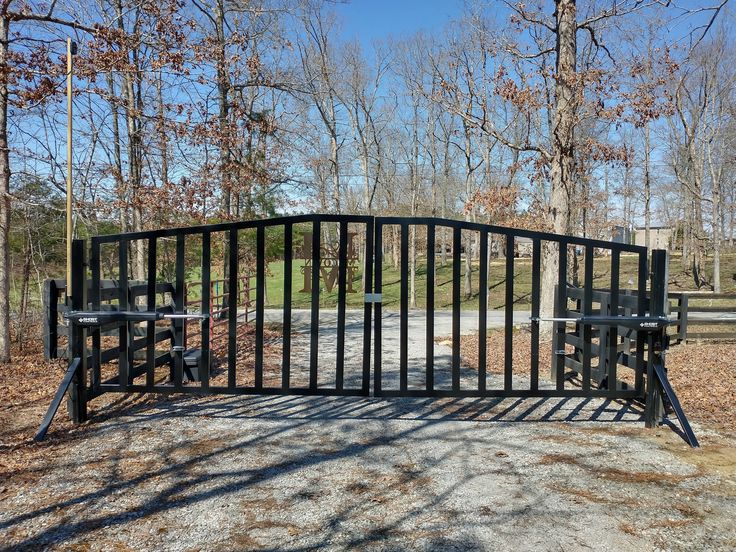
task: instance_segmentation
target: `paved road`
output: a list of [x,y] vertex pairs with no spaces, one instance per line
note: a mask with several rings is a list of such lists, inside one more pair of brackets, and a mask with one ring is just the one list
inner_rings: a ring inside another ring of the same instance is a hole
[[[426,311],[417,309],[409,311],[407,354],[408,360],[409,388],[422,389],[425,385],[426,363]],[[345,364],[345,386],[358,388],[361,384],[363,353],[363,331],[364,327],[363,310],[349,310],[346,315]],[[292,310],[292,327],[293,331],[291,365],[293,385],[306,385],[309,380],[310,322],[310,309]],[[382,314],[382,379],[384,389],[398,388],[399,375],[400,317],[398,312],[389,311]],[[333,386],[335,381],[337,330],[337,310],[324,310],[320,312],[319,337],[319,357],[318,381],[320,386]],[[451,380],[451,343],[449,339],[452,333],[452,311],[435,311],[435,337],[434,360],[436,389],[449,388]],[[461,312],[461,334],[468,335],[478,332],[478,315],[474,312]],[[461,372],[461,388],[471,389],[477,385],[477,371],[464,368]],[[504,327],[504,312],[488,311],[488,328]],[[270,323],[281,324],[284,312],[279,309],[265,311],[265,320]],[[515,325],[528,322],[530,312],[518,311],[514,313]],[[371,342],[371,353],[373,357],[375,344]],[[489,384],[493,383],[494,376],[489,376]],[[524,381],[518,381],[519,385],[526,386]]]
[[[452,311],[446,310],[436,310],[434,315],[435,337],[448,336],[452,334]],[[478,330],[478,313],[473,311],[461,311],[461,334],[472,334]],[[311,309],[292,309],[292,329],[308,329],[310,324]],[[410,332],[414,338],[413,334],[419,327],[424,328],[426,317],[426,311],[421,309],[411,309],[408,314]],[[398,331],[399,325],[399,311],[384,311],[382,315],[382,332]],[[505,323],[505,311],[489,310],[487,314],[487,324],[489,328],[503,327]],[[336,327],[337,321],[337,309],[322,309],[320,313],[320,325],[331,325]],[[363,310],[351,309],[346,311],[346,325],[363,324]],[[283,319],[283,311],[279,309],[268,309],[263,312],[266,322],[280,323]],[[514,324],[529,323],[530,311],[514,311]]]

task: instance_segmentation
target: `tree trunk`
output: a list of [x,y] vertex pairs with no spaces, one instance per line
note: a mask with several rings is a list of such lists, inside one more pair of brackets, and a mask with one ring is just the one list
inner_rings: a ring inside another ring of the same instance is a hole
[[650,133],[649,122],[644,127],[644,210],[645,232],[645,246],[647,249],[647,255],[650,256],[652,247],[650,239],[651,219],[651,189],[650,166]]
[[0,69],[4,69],[0,73],[0,363],[10,363],[10,260],[9,256],[10,244],[9,239],[11,206],[10,197],[10,178],[9,149],[7,129],[8,94],[7,64],[9,29],[10,20],[6,17],[0,17]]
[[[555,105],[553,117],[552,142],[552,157],[550,169],[551,186],[548,219],[554,233],[569,234],[569,219],[570,193],[573,189],[575,169],[574,152],[574,133],[577,108],[576,93],[576,0],[556,0],[556,60]],[[559,265],[558,246],[551,242],[545,242],[542,255],[543,272],[541,282],[541,294],[540,309],[542,316],[552,316],[554,312],[555,286],[557,285]],[[541,336],[550,337],[552,332],[552,324],[547,323],[540,325]]]
[[169,168],[168,141],[165,114],[165,108],[163,100],[162,88],[163,84],[161,71],[159,71],[156,86],[158,108],[159,128],[159,137],[161,152],[161,181],[162,185],[167,186],[169,179]]
[[330,113],[333,126],[331,130],[330,138],[333,187],[334,212],[338,214],[341,213],[341,198],[340,181],[339,152],[338,139],[336,127],[336,118],[334,107],[334,103],[331,99],[331,109]]
[[107,78],[109,94],[109,101],[112,118],[113,144],[113,154],[115,166],[113,171],[116,184],[119,204],[119,217],[121,232],[125,233],[129,231],[128,216],[128,210],[130,205],[126,183],[123,174],[120,131],[119,124],[119,112],[114,80],[112,73],[108,73]]
[[416,307],[416,298],[417,294],[416,289],[416,225],[410,225],[409,244],[409,267],[410,275],[409,273],[410,283],[410,296],[409,300],[411,309]]
[[23,337],[26,331],[28,311],[29,287],[31,263],[33,254],[32,247],[32,238],[30,230],[30,221],[26,217],[27,225],[27,229],[26,243],[24,249],[24,262],[22,274],[21,291],[21,300],[17,330],[17,340],[19,344],[19,348],[22,353],[25,341]]
[[723,216],[722,173],[722,167],[716,168],[713,161],[712,150],[710,142],[706,147],[708,166],[709,166],[712,186],[712,195],[713,207],[712,226],[714,253],[714,258],[712,284],[713,290],[716,294],[721,292],[720,266],[722,242]]
[[[123,70],[123,92],[125,100],[125,113],[128,137],[129,189],[132,206],[132,230],[136,232],[143,231],[142,200],[139,196],[142,180],[142,148],[140,130],[140,96],[135,89],[141,78],[136,51],[132,51],[132,61],[126,47],[125,51],[126,59],[133,65],[133,70]],[[131,241],[133,268],[133,279],[145,280],[146,261],[145,256],[145,246],[142,240]],[[124,33],[123,9],[122,2],[118,0],[117,7],[118,28]]]

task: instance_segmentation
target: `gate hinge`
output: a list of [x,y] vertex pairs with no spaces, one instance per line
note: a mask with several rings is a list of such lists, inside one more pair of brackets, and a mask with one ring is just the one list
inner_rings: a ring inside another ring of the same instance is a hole
[[367,303],[382,303],[382,293],[365,293],[364,298],[365,296],[364,302]]

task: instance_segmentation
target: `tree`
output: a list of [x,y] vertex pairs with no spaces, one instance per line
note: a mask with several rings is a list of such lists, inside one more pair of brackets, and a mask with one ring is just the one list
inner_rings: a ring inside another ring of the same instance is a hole
[[330,37],[335,25],[334,17],[325,13],[319,3],[306,0],[301,17],[305,35],[297,42],[304,78],[303,85],[310,101],[317,112],[329,140],[330,158],[330,172],[332,179],[332,210],[337,213],[341,213],[341,187],[340,172],[341,168],[340,155],[343,144],[343,138],[338,119],[341,105],[336,85],[341,79],[336,62],[336,54]]
[[[11,25],[15,23],[28,22],[52,24],[94,33],[94,29],[68,19],[57,16],[55,10],[56,2],[52,2],[46,12],[34,12],[24,4],[15,2],[20,11],[14,11],[14,0],[0,0],[0,7],[0,363],[10,362],[10,249],[11,197],[10,183],[11,181],[10,146],[8,138],[8,108],[12,96],[19,92],[13,88],[19,81],[18,66],[39,63],[45,66],[51,65],[47,52],[41,52],[40,56],[29,59],[19,52],[15,59],[10,54],[15,54],[10,47]],[[23,89],[22,93],[41,100],[53,91],[52,81],[46,77]],[[24,34],[13,40],[17,44],[26,44],[34,38],[31,34]]]

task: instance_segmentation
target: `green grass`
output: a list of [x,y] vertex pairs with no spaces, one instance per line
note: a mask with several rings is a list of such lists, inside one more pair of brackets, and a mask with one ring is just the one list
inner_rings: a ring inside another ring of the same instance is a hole
[[[518,257],[514,262],[514,309],[529,310],[531,299],[531,259]],[[400,271],[388,263],[384,263],[382,273],[382,305],[391,311],[399,308],[401,287]],[[266,306],[272,308],[283,307],[284,262],[270,262],[268,266],[266,286]],[[505,308],[505,259],[493,259],[489,271],[489,303],[492,309]],[[435,309],[450,309],[452,305],[452,262],[442,266],[438,259],[436,268]],[[310,308],[311,294],[301,291],[304,287],[304,276],[300,269],[304,264],[296,259],[292,269],[292,308]],[[471,279],[472,294],[467,299],[463,294],[465,265],[461,263],[461,309],[477,309],[479,292],[479,265],[474,261]],[[416,285],[416,307],[423,308],[426,303],[427,279],[427,267],[425,258],[417,262]],[[362,271],[357,267],[353,275],[353,288],[357,293],[347,293],[347,308],[358,308],[363,306],[362,281]],[[595,285],[602,288],[610,285],[610,259],[595,259]],[[628,276],[632,275],[632,282],[636,282],[636,258],[622,257],[621,288],[628,288]],[[337,303],[337,284],[328,292],[321,278],[320,306],[326,308],[335,307]]]
[[[384,264],[382,272],[382,305],[388,309],[398,309],[400,304],[400,271],[389,264]],[[273,262],[268,264],[268,274],[266,286],[267,307],[276,308],[283,306],[284,262]],[[449,309],[452,305],[452,263],[442,266],[438,263],[436,270],[435,309]],[[531,266],[529,261],[521,261],[515,272],[515,308],[524,309],[528,308],[531,285]],[[294,261],[292,273],[292,308],[310,308],[312,294],[300,291],[304,288],[304,277],[300,269],[303,265],[298,261]],[[504,304],[504,268],[502,264],[492,263],[489,280],[491,306],[499,308]],[[362,280],[362,271],[357,267],[352,277],[354,293],[347,293],[347,308],[359,308],[363,306]],[[417,263],[416,284],[417,307],[422,308],[426,301],[427,279],[427,269],[426,262]],[[478,309],[478,265],[473,268],[472,283],[472,294],[470,298],[462,297],[461,307],[468,309]],[[327,308],[337,306],[337,284],[336,280],[332,290],[328,292],[323,278],[321,279],[320,306]],[[461,280],[461,294],[464,285]],[[461,273],[464,269],[462,264]]]
[[[529,310],[531,298],[531,259],[517,257],[514,261],[514,309]],[[268,263],[266,286],[266,307],[279,309],[283,304],[284,262],[278,261]],[[492,309],[505,308],[505,259],[492,259],[489,271],[489,303]],[[438,258],[436,266],[435,309],[450,309],[452,305],[452,262],[442,266]],[[382,295],[384,309],[398,310],[400,302],[400,271],[388,263],[384,263],[382,273],[383,278]],[[292,268],[292,308],[309,308],[311,304],[311,294],[299,291],[304,288],[303,261],[295,259]],[[619,280],[621,289],[635,289],[638,281],[638,255],[621,255]],[[464,261],[461,265],[461,309],[477,310],[478,302],[479,269],[477,261],[473,263],[471,283],[472,293],[469,298],[463,297]],[[594,287],[607,289],[611,281],[611,268],[610,257],[603,256],[594,259]],[[736,281],[733,277],[736,272],[736,254],[724,255],[722,262],[722,283],[724,292],[736,292]],[[670,292],[688,289],[688,275],[682,270],[679,256],[673,256],[670,263]],[[427,284],[426,259],[420,258],[417,264],[416,286],[417,308],[423,308],[425,304]],[[353,288],[357,293],[347,293],[347,308],[358,308],[363,307],[362,272],[358,266],[353,275]],[[337,281],[330,292],[326,291],[325,281],[321,278],[320,307],[333,308],[337,305]],[[580,258],[580,273],[582,278],[583,262]]]
[[[530,308],[531,272],[531,259],[518,257],[514,262],[514,309],[526,310]],[[492,259],[489,273],[489,305],[495,309],[503,308],[505,303],[505,259]],[[283,261],[273,261],[267,265],[266,302],[268,308],[281,308],[283,301]],[[400,286],[400,273],[389,263],[383,263],[383,304],[386,309],[395,310],[399,308]],[[437,258],[437,283],[435,289],[435,307],[439,309],[451,309],[452,283],[452,266],[449,262],[443,267]],[[675,253],[670,259],[670,273],[669,290],[673,292],[688,290],[693,290],[692,276],[683,268],[680,255]],[[303,287],[303,276],[299,269],[305,264],[303,260],[295,259],[293,263],[292,282],[292,308],[310,308],[311,294],[299,292]],[[736,253],[726,253],[721,258],[721,280],[723,293],[736,293]],[[621,255],[620,288],[636,288],[638,256],[633,255]],[[597,257],[594,261],[594,286],[602,288],[610,286],[610,257]],[[426,272],[426,259],[419,257],[417,269],[417,308],[423,308],[426,300],[427,277]],[[353,276],[353,287],[357,293],[347,293],[347,308],[359,308],[363,306],[362,273],[358,267]],[[462,298],[461,307],[465,309],[476,309],[478,304],[478,263],[473,263],[472,294],[469,299]],[[325,308],[335,308],[337,301],[337,285],[328,293],[321,282],[320,305]],[[690,303],[694,306],[724,306],[733,304],[733,300],[691,298]],[[11,301],[15,308],[20,303],[18,279],[14,279],[14,284],[11,288]],[[31,285],[31,304],[40,306],[38,286]],[[186,279],[199,280],[199,268],[191,266]],[[221,267],[213,263],[212,280],[220,277]],[[706,260],[706,275],[712,271],[712,257]],[[464,263],[461,267],[461,276],[464,272]],[[63,268],[56,270],[62,276]],[[199,294],[193,290],[192,297]],[[461,279],[461,294],[463,288]]]

